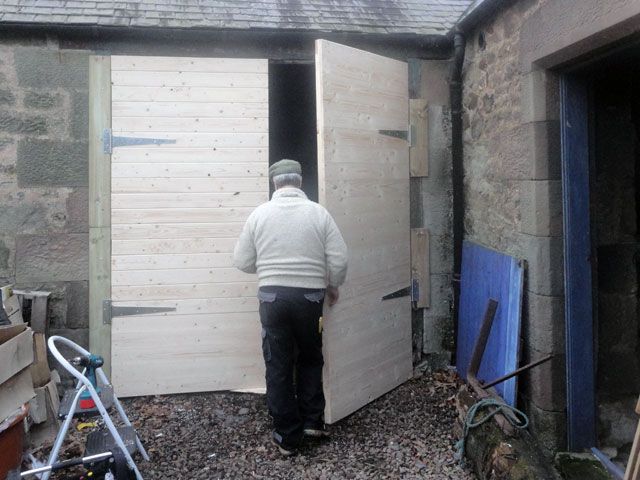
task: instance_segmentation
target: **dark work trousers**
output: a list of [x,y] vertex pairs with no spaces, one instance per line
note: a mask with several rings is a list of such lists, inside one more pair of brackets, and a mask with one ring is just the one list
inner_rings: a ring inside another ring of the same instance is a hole
[[322,351],[322,336],[319,326],[319,320],[322,315],[324,296],[324,290],[287,287],[266,286],[259,289],[258,296],[260,303],[259,309],[262,326],[262,346],[266,369],[267,403],[268,409],[273,421],[275,439],[284,446],[295,447],[301,440],[304,428],[316,428],[322,424],[325,404],[322,383],[323,358]]

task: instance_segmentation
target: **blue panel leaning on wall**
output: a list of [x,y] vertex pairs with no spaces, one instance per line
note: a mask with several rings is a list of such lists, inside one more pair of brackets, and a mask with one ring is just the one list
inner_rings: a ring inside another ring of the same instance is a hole
[[[479,380],[488,382],[513,371],[518,368],[523,284],[523,272],[522,261],[465,240],[463,247],[457,346],[457,370],[460,376],[466,379],[468,367],[481,326],[488,300],[492,298],[498,301],[498,306],[478,375]],[[515,406],[517,395],[517,378],[515,377],[495,386],[496,390],[509,405]]]

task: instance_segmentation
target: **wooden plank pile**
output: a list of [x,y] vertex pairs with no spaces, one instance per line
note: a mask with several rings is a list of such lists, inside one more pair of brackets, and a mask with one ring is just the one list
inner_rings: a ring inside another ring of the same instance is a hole
[[[50,372],[47,356],[46,337],[48,292],[33,292],[14,290],[7,286],[0,289],[2,293],[2,306],[9,320],[9,325],[0,326],[0,363],[3,367],[0,372],[0,423],[9,417],[27,403],[29,404],[29,421],[30,425],[41,424],[48,430],[56,430],[58,426],[56,414],[59,406],[59,398],[56,383],[60,381],[56,371]],[[29,325],[23,321],[22,308],[26,301],[31,301],[31,315]]]

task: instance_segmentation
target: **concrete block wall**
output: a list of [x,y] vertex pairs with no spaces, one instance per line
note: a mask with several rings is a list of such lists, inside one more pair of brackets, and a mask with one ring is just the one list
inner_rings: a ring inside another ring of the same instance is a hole
[[14,284],[16,288],[52,291],[49,304],[50,334],[62,334],[83,345],[88,345],[88,113],[88,51],[59,50],[55,41],[35,35],[26,40],[0,39],[0,227],[0,284]]
[[454,347],[454,328],[452,316],[453,289],[452,284],[453,257],[452,217],[451,135],[449,101],[449,60],[421,60],[409,62],[410,86],[410,98],[425,99],[428,103],[428,155],[429,169],[427,177],[411,178],[411,228],[428,228],[430,236],[430,255],[431,307],[414,312],[414,359],[415,363],[426,360],[433,369],[451,364]]

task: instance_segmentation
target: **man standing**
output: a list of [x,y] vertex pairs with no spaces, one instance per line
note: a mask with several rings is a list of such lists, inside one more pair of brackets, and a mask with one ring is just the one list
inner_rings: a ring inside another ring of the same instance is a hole
[[301,189],[302,173],[300,164],[293,160],[284,159],[269,167],[269,174],[275,189],[272,199],[251,212],[234,250],[234,265],[245,273],[258,273],[259,285],[260,317],[262,325],[262,347],[266,369],[267,405],[273,421],[273,439],[282,454],[293,455],[303,436],[322,437],[327,436],[323,419],[325,403],[322,384],[322,315],[325,292],[330,307],[338,301],[338,288],[345,280],[347,268],[347,247],[331,215],[320,205],[309,200]]

